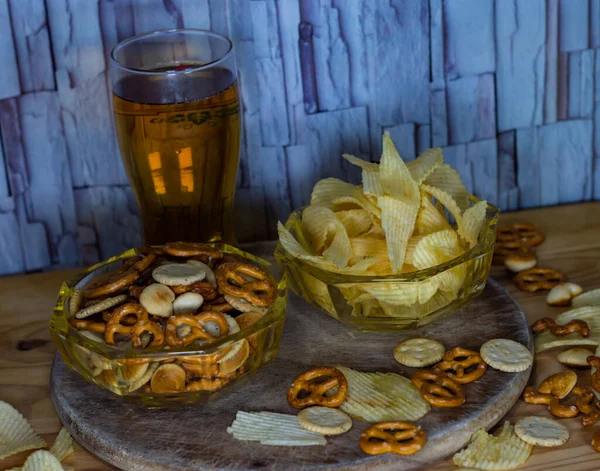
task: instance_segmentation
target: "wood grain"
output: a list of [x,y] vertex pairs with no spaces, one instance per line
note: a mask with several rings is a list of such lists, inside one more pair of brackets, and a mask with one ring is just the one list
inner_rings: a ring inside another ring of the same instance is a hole
[[[61,280],[73,277],[75,271],[50,273],[16,277],[0,278],[0,395],[0,399],[10,402],[26,416],[50,444],[60,429],[60,423],[51,404],[49,392],[49,373],[55,350],[51,342],[47,324]],[[546,232],[547,239],[538,249],[540,265],[554,267],[566,273],[571,281],[578,283],[586,289],[600,288],[600,203],[583,204],[501,214],[501,222],[529,221],[538,225]],[[589,445],[591,431],[582,429],[577,419],[562,421],[571,431],[571,438],[564,447],[553,449],[535,448],[532,456],[521,469],[527,471],[561,471],[565,469],[580,471],[594,471],[600,468],[600,456]],[[544,294],[521,293],[511,283],[510,276],[502,269],[494,267],[491,275],[502,284],[518,302],[526,314],[530,323],[542,316],[555,316],[565,309],[546,306]],[[560,365],[554,358],[555,352],[546,352],[538,356],[530,384],[538,384],[548,375],[560,369]],[[84,471],[114,469],[78,447],[76,453],[65,463]],[[544,408],[518,402],[508,415],[511,419],[527,415],[546,415]],[[27,453],[0,461],[0,469],[21,465]],[[449,459],[428,468],[437,471],[450,471],[455,468]],[[39,340],[46,342],[40,345]]]

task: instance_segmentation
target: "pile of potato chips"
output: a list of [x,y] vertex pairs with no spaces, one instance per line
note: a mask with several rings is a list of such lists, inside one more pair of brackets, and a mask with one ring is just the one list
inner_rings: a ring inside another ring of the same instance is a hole
[[[476,244],[486,219],[487,204],[484,200],[471,205],[471,198],[457,171],[443,161],[441,148],[428,149],[415,160],[404,163],[387,132],[383,136],[383,150],[380,163],[367,162],[350,155],[344,155],[345,159],[362,169],[362,185],[358,186],[333,178],[322,179],[314,187],[309,206],[304,209],[300,220],[290,219],[285,227],[280,223],[278,227],[280,243],[288,256],[330,273],[374,277],[411,273],[445,264],[463,254]],[[335,284],[351,307],[353,316],[397,317],[410,321],[424,317],[456,299],[467,275],[467,265],[463,263],[430,276],[420,273],[400,281],[379,279],[362,283],[341,283]],[[295,272],[310,293],[303,293],[332,315],[336,314],[327,285],[311,275]]]

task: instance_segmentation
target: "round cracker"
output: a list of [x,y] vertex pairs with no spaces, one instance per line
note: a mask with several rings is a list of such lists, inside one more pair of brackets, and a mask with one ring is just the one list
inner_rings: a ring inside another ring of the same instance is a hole
[[551,418],[534,416],[528,416],[520,419],[516,422],[514,430],[517,436],[522,440],[532,445],[547,447],[561,446],[568,441],[570,435],[568,429],[557,421]]
[[326,435],[338,435],[347,432],[352,426],[352,419],[345,413],[337,409],[318,406],[306,408],[300,411],[297,417],[299,425],[306,430]]
[[199,267],[205,271],[205,280],[212,284],[216,288],[217,286],[216,277],[214,272],[210,266],[200,261],[194,260],[186,260],[188,264]]
[[423,367],[432,365],[442,360],[445,352],[445,347],[440,343],[434,340],[423,338],[413,338],[400,343],[394,350],[394,357],[397,362],[408,367]]
[[159,266],[153,270],[152,275],[153,279],[157,282],[169,286],[186,286],[196,282],[201,281],[205,278],[206,274],[204,269],[195,265],[171,263]]
[[192,292],[187,292],[178,296],[173,303],[173,312],[175,315],[180,314],[195,314],[204,302],[204,298],[201,294]]
[[83,319],[94,314],[98,313],[116,306],[126,301],[129,296],[122,294],[117,296],[103,299],[98,302],[94,304],[84,308],[76,312],[75,317],[78,319]]
[[140,295],[139,300],[140,304],[147,310],[149,314],[166,318],[171,316],[173,313],[173,301],[176,299],[175,294],[169,287],[159,283],[153,283],[143,289]]
[[497,370],[511,373],[524,371],[531,367],[533,361],[533,357],[530,351],[526,347],[519,343],[509,339],[492,339],[482,345],[480,352],[482,358],[488,365]]

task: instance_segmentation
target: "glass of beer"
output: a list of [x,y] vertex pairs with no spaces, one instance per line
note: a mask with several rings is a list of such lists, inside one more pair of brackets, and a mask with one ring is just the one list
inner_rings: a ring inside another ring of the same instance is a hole
[[152,32],[128,39],[118,44],[111,53],[111,77],[116,131],[125,168],[141,211],[145,243],[154,245],[172,241],[221,241],[234,243],[232,212],[239,156],[241,122],[237,78],[231,42],[226,36],[203,30],[178,29]]

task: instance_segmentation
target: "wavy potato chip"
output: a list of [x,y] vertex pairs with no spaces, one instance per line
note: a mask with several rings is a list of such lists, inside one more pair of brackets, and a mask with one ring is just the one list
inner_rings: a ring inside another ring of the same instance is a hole
[[408,241],[407,246],[406,253],[404,261],[404,264],[413,265],[414,251],[418,242],[423,238],[423,235],[413,235]]
[[427,185],[421,185],[421,189],[437,199],[438,204],[440,204],[447,209],[454,218],[459,227],[462,223],[462,211],[456,202],[451,195],[440,189]]
[[[420,202],[420,197],[419,186],[412,176],[408,168],[400,156],[391,139],[389,132],[385,131],[383,137],[383,149],[380,166],[380,182],[384,193],[404,203],[408,206],[414,206],[418,209]],[[381,208],[381,196],[377,201]]]
[[443,163],[443,156],[441,148],[431,148],[426,150],[414,160],[406,163],[407,166],[413,178],[419,185],[423,183],[427,177],[428,177],[433,173],[435,169]]
[[349,154],[343,154],[344,159],[353,164],[360,167],[362,170],[363,193],[378,196],[383,194],[380,181],[380,172],[379,165],[376,163],[368,162]]
[[462,219],[462,224],[458,226],[458,233],[469,245],[471,247],[475,246],[482,228],[485,222],[487,209],[487,201],[481,201],[464,211]]
[[301,229],[312,249],[314,253],[321,254],[331,243],[335,235],[339,230],[341,224],[333,212],[328,208],[321,206],[307,206],[302,213]]
[[359,284],[360,288],[371,295],[382,303],[405,306],[410,306],[417,303],[423,304],[429,301],[437,291],[440,283],[435,277],[421,282],[407,283],[395,283],[391,282],[387,283],[367,283]]
[[420,205],[415,224],[415,234],[419,234],[424,235],[446,229],[450,229],[451,227],[445,216],[434,206],[431,200],[431,195],[421,190],[421,196]]
[[281,222],[278,222],[277,227],[278,231],[279,241],[286,252],[293,257],[305,256],[309,256],[311,255],[297,240],[291,233],[289,230],[285,228]]
[[341,211],[335,212],[336,216],[344,226],[349,237],[354,237],[367,232],[372,227],[372,220],[370,214],[364,209],[350,209]]
[[22,468],[22,471],[64,471],[64,469],[57,458],[51,453],[45,450],[39,450],[29,455]]
[[379,198],[379,205],[382,210],[382,226],[385,231],[388,249],[388,255],[391,262],[392,273],[400,273],[405,259],[408,242],[412,234],[418,210],[418,206],[394,198],[390,196],[383,196]]
[[17,453],[24,451],[46,447],[47,445],[44,439],[35,432],[29,423],[19,411],[6,402],[0,401],[0,460]]
[[75,452],[74,443],[72,436],[68,433],[67,429],[63,427],[60,431],[49,450],[60,462],[64,461],[66,458]]
[[535,342],[535,352],[538,353],[555,347],[576,346],[596,346],[600,345],[600,306],[583,306],[563,312],[554,319],[559,325],[563,325],[572,320],[579,319],[585,321],[588,325],[590,329],[590,333],[588,337],[582,337],[579,332],[575,332],[562,336],[555,336],[548,329],[536,335]]
[[385,239],[383,239],[368,237],[364,235],[350,238],[353,256],[361,256],[374,257],[377,263],[388,260],[387,244]]
[[469,194],[458,172],[448,164],[441,164],[434,169],[434,171],[423,181],[426,185],[434,187],[447,193],[457,204],[459,208],[463,211],[469,207]]
[[572,301],[572,307],[596,306],[600,306],[600,288],[585,292],[575,297]]
[[336,198],[352,196],[354,194],[356,186],[338,179],[336,178],[325,178],[316,183],[313,189],[310,200],[310,205],[319,205],[329,207],[331,207],[332,203]]

